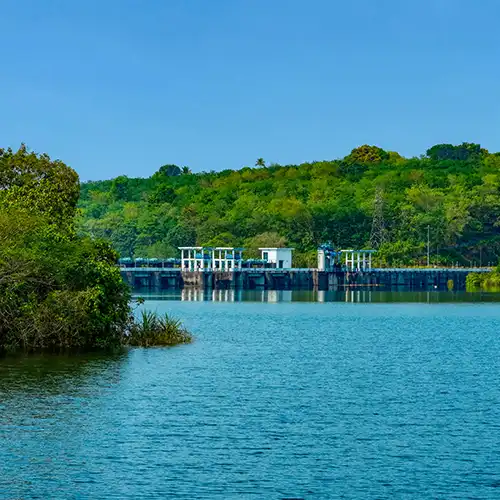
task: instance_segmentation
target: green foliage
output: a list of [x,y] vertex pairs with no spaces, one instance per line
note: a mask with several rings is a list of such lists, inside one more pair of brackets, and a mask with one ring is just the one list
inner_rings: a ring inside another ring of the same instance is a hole
[[476,291],[480,289],[488,291],[500,291],[500,273],[498,269],[495,269],[494,271],[487,273],[469,273],[466,279],[466,284],[467,290],[472,291]]
[[115,265],[117,254],[106,242],[93,241],[88,238],[64,237],[54,231],[43,217],[26,213],[20,209],[8,208],[0,210],[0,294],[0,350],[79,349],[86,350],[97,347],[111,347],[120,345],[123,332],[129,323],[129,291],[121,279],[119,271]]
[[[179,176],[176,166],[166,165],[151,177],[143,179],[118,178],[126,184],[119,189],[126,199],[118,199],[113,187],[116,180],[84,183],[81,188],[80,233],[106,239],[124,256],[173,256],[178,246],[220,244],[246,247],[248,256],[257,256],[259,246],[286,245],[295,248],[295,264],[313,262],[315,248],[326,240],[343,247],[368,247],[377,205],[379,224],[384,226],[384,242],[376,257],[379,265],[426,265],[427,226],[430,226],[431,265],[457,264],[466,266],[497,261],[500,254],[500,155],[489,153],[477,144],[464,143],[458,146],[436,145],[420,158],[405,158],[395,152],[368,145],[359,146],[343,159],[283,166],[272,164],[265,168],[248,168]],[[377,192],[384,192],[378,205],[374,203]]]
[[27,214],[35,214],[42,217],[54,228],[60,233],[67,235],[73,231],[76,212],[76,208],[80,193],[80,185],[77,173],[59,160],[53,161],[46,154],[38,155],[33,152],[29,152],[24,144],[15,153],[10,149],[0,149],[0,204],[2,208],[14,208]]
[[389,154],[385,151],[377,146],[363,145],[352,150],[350,154],[344,158],[344,161],[349,164],[361,164],[380,163],[385,160],[389,159]]
[[79,192],[78,175],[60,161],[51,161],[47,155],[37,155],[22,146],[18,152],[0,150],[0,318],[0,351],[33,350],[51,350],[113,348],[122,345],[124,333],[133,326],[130,305],[130,291],[123,281],[116,265],[118,254],[107,242],[76,235],[74,229],[77,212],[76,206]]
[[477,290],[481,288],[484,277],[485,276],[479,273],[469,273],[466,278],[466,289],[470,291],[472,291]]
[[470,158],[480,155],[484,151],[479,144],[467,143],[463,143],[460,145],[456,146],[449,144],[442,144],[436,145],[427,150],[426,154],[430,158],[435,161],[453,160],[458,161],[468,160]]
[[183,172],[179,166],[171,164],[166,164],[168,165],[163,165],[158,171],[156,175],[159,177],[172,177],[181,175],[183,173],[190,173],[188,172]]
[[192,337],[183,327],[180,321],[173,318],[167,314],[161,316],[151,311],[142,311],[138,321],[134,323],[125,341],[127,345],[144,347],[155,346],[170,346],[192,342]]
[[175,190],[171,187],[165,184],[161,184],[152,192],[149,198],[150,203],[154,204],[171,203],[175,200]]

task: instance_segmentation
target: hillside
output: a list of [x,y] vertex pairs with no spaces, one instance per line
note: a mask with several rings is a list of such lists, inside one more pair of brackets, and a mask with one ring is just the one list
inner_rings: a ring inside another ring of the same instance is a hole
[[374,146],[360,146],[343,159],[291,165],[272,165],[267,168],[261,158],[255,168],[193,174],[187,168],[165,165],[149,178],[128,178],[123,176],[110,180],[82,183],[80,232],[109,240],[122,256],[165,257],[178,255],[177,247],[196,244],[238,246],[249,248],[247,255],[253,255],[259,246],[289,245],[296,248],[295,266],[315,265],[317,245],[328,240],[341,247],[376,247],[379,262],[387,265],[418,264],[426,261],[428,231],[430,236],[432,264],[463,264],[497,262],[500,252],[500,153],[490,153],[476,144],[465,143],[460,145],[435,145],[419,158],[405,158],[394,152],[388,152]]

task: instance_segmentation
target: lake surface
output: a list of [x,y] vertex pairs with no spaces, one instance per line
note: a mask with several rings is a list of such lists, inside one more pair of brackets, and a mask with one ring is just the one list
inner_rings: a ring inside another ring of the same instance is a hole
[[196,336],[194,344],[174,348],[134,349],[118,356],[23,357],[0,360],[0,499],[135,499],[139,498],[276,499],[393,498],[500,499],[500,307],[497,295],[469,298],[465,295],[426,293],[422,296],[404,295],[382,298],[343,300],[337,297],[246,295],[237,298],[179,297],[184,300],[147,300],[145,307],[175,314]]

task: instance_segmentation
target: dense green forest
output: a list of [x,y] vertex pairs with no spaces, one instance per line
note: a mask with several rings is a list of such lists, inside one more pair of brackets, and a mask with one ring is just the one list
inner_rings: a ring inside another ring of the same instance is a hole
[[397,153],[366,145],[357,148],[342,159],[290,165],[267,164],[261,157],[256,162],[255,167],[193,174],[188,167],[164,165],[148,178],[130,178],[123,176],[110,180],[83,183],[81,187],[81,218],[79,230],[84,234],[109,240],[122,257],[169,257],[178,255],[177,247],[185,245],[216,245],[241,246],[248,249],[247,256],[253,256],[259,246],[287,245],[296,247],[295,266],[315,266],[318,244],[330,241],[338,247],[378,248],[377,258],[379,265],[420,265],[426,262],[428,235],[430,239],[431,265],[463,265],[497,263],[500,250],[500,153],[490,153],[477,144],[465,143],[460,145],[439,144],[430,148],[421,157],[405,158]]

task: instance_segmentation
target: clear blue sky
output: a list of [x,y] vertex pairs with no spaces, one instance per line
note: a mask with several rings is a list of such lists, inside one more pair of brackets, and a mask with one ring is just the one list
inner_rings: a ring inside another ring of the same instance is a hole
[[489,150],[500,151],[500,2],[492,0],[17,0],[1,1],[0,146],[17,147],[22,141],[35,150],[61,159],[77,170],[83,180],[110,178],[121,174],[147,177],[165,163],[188,165],[195,171],[253,166],[258,156],[269,162],[292,163],[341,157],[360,144],[370,143],[413,157],[435,143],[479,142]]

